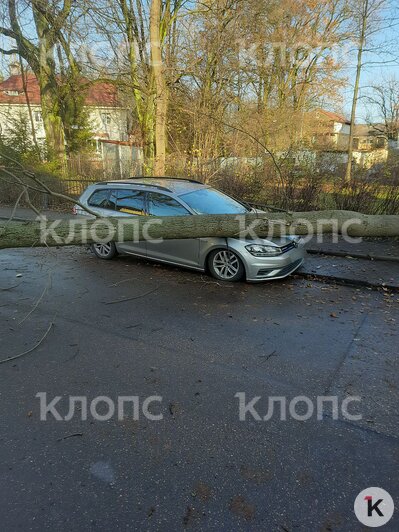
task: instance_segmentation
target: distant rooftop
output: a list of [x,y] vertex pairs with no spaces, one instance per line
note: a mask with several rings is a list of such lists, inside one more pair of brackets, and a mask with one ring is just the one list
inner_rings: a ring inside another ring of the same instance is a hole
[[316,112],[316,114],[322,115],[326,118],[335,122],[350,125],[350,120],[349,120],[342,115],[339,114],[334,112],[329,111],[322,109],[318,109],[314,112]]
[[[95,81],[91,82],[83,77],[81,81],[82,90],[88,89],[85,100],[85,105],[89,106],[108,107],[119,107],[117,89],[114,84],[110,83]],[[12,75],[12,76],[0,83],[0,104],[27,104],[22,75]],[[30,72],[25,75],[29,103],[33,105],[40,105],[41,101],[39,84],[35,75]]]

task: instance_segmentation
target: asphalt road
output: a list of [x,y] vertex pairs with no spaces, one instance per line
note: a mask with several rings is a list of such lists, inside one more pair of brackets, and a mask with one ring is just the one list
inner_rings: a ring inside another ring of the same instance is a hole
[[[399,309],[397,294],[321,284],[295,278],[263,285],[222,285],[200,274],[122,257],[112,262],[101,262],[83,249],[15,250],[0,252],[0,360],[17,355],[34,347],[52,326],[39,347],[17,360],[0,364],[0,459],[0,530],[69,531],[156,530],[273,531],[365,531],[354,515],[353,504],[359,491],[374,485],[389,491],[399,507],[398,464],[398,335]],[[63,396],[56,409],[64,417],[68,413],[68,396],[108,397],[116,401],[118,396],[162,396],[162,401],[149,409],[164,416],[162,420],[124,418],[99,421],[90,416],[83,422],[79,411],[70,421],[40,420],[38,392],[46,392],[48,399]],[[347,396],[362,396],[354,408],[362,420],[334,419],[327,408],[323,420],[280,419],[278,408],[269,421],[239,420],[237,392],[245,392],[248,400],[261,395],[255,409],[265,415],[269,396],[286,397],[287,403],[297,397],[337,396],[341,403]],[[399,530],[398,514],[382,530]]]

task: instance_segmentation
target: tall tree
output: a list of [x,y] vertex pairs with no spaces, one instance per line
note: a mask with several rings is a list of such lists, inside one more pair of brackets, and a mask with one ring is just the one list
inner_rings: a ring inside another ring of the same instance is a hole
[[[17,53],[25,59],[35,74],[40,88],[43,122],[46,134],[46,139],[49,158],[62,163],[65,159],[65,138],[63,124],[61,116],[57,77],[55,49],[59,34],[66,21],[71,9],[72,0],[65,0],[61,7],[54,4],[49,4],[43,0],[31,0],[30,5],[36,35],[25,34],[21,22],[22,15],[17,10],[16,0],[8,0],[7,5],[8,27],[0,27],[0,32],[15,41]],[[51,19],[45,14],[51,11]]]
[[371,90],[367,97],[367,101],[370,105],[371,109],[377,114],[378,120],[378,124],[370,117],[369,122],[372,126],[375,132],[384,135],[388,141],[397,142],[399,133],[399,81],[395,75],[383,80],[379,83],[375,83],[371,86]]
[[358,29],[358,38],[357,59],[355,80],[352,101],[350,125],[350,130],[348,144],[348,160],[346,170],[346,180],[351,181],[352,176],[353,156],[354,136],[358,99],[359,97],[360,81],[363,65],[363,57],[370,14],[370,0],[360,0],[359,11],[360,16],[357,21]]
[[[106,39],[115,54],[107,73],[116,82],[127,97],[128,104],[131,108],[138,127],[144,154],[144,172],[149,175],[155,172],[159,174],[164,172],[167,141],[167,113],[169,98],[169,86],[173,84],[176,75],[171,58],[174,54],[175,44],[174,36],[177,30],[178,15],[185,0],[166,0],[162,1],[142,0],[101,0],[91,4],[91,15],[96,25],[97,32]],[[116,74],[112,73],[112,66],[116,66]]]
[[168,89],[165,74],[164,63],[162,55],[163,28],[162,19],[162,0],[152,0],[150,14],[150,36],[151,58],[151,70],[155,86],[155,154],[154,175],[159,176],[165,175],[166,148],[168,97]]
[[[353,158],[355,125],[361,85],[361,77],[364,69],[368,62],[367,55],[377,56],[375,63],[389,62],[389,54],[391,54],[392,42],[383,38],[381,39],[380,31],[385,33],[397,23],[394,16],[393,11],[395,3],[390,0],[353,0],[351,5],[353,22],[353,32],[356,42],[357,59],[352,101],[350,129],[348,144],[348,160],[346,168],[346,180],[351,182],[353,171]],[[396,42],[394,48],[396,50]]]

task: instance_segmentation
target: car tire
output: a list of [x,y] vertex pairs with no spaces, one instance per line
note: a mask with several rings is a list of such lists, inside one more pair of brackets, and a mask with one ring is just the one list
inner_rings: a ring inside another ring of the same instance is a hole
[[211,252],[208,257],[208,267],[209,271],[213,277],[221,281],[228,282],[235,282],[239,281],[244,277],[245,269],[241,259],[235,252],[230,249],[218,249]]
[[91,249],[96,256],[100,259],[105,260],[110,260],[119,255],[114,242],[109,242],[105,243],[93,244],[91,245]]

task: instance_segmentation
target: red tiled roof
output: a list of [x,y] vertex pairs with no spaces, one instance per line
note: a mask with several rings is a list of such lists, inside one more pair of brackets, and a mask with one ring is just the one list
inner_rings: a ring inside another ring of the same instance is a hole
[[[85,104],[89,106],[95,106],[114,107],[118,106],[117,88],[112,83],[100,82],[90,82],[82,78],[82,87],[87,88]],[[0,83],[0,104],[26,104],[26,98],[23,86],[22,75],[14,75]],[[30,104],[35,105],[40,105],[40,91],[37,79],[33,74],[26,74],[26,81],[28,97]],[[18,94],[12,94],[13,92]]]
[[115,85],[111,83],[101,82],[95,82],[89,84],[85,102],[86,105],[101,106],[110,107],[114,107],[119,105],[118,100],[118,96],[117,89]]
[[[22,75],[14,75],[0,83],[0,103],[5,103],[26,104],[26,99],[23,87]],[[39,86],[36,77],[32,74],[28,74],[26,77],[26,81],[28,97],[31,104],[40,104],[40,95]],[[9,92],[18,92],[18,95],[9,94]]]
[[350,124],[350,121],[343,116],[337,113],[324,110],[325,109],[319,109],[315,112],[321,114],[322,114],[332,121],[344,124]]

